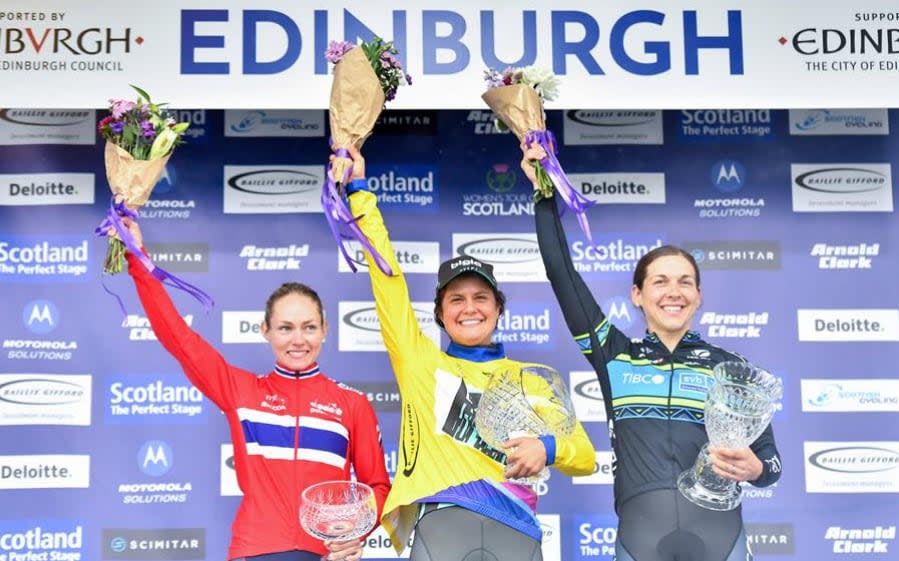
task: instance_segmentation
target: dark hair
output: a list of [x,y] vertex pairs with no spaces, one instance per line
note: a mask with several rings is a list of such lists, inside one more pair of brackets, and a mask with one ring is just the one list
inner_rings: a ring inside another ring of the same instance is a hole
[[280,287],[273,291],[267,300],[265,308],[264,322],[266,327],[271,328],[270,319],[274,305],[280,299],[290,294],[296,294],[307,297],[314,302],[318,310],[321,321],[324,321],[322,302],[317,292],[310,287],[302,283],[293,282],[289,282],[281,285]]
[[452,285],[455,281],[459,279],[471,277],[479,279],[492,290],[496,301],[499,307],[499,314],[503,314],[506,300],[505,294],[500,290],[486,281],[483,276],[473,271],[461,274],[447,284],[443,287],[437,290],[434,301],[434,315],[436,323],[445,330],[445,327],[439,316],[442,309],[442,301],[448,287]]
[[650,264],[661,257],[670,256],[680,256],[686,259],[692,267],[695,274],[696,286],[700,287],[700,271],[693,255],[681,248],[671,245],[663,245],[652,250],[642,256],[636,265],[633,276],[633,284],[642,290],[647,275],[647,271]]

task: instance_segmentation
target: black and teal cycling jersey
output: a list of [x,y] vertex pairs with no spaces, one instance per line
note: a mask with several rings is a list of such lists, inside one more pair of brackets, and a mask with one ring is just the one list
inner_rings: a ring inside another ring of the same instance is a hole
[[[614,456],[613,466],[616,510],[630,498],[655,489],[676,488],[677,475],[693,465],[700,449],[708,440],[704,424],[704,400],[712,379],[712,369],[720,362],[745,359],[705,341],[695,331],[688,331],[672,352],[651,332],[641,339],[631,339],[610,323],[572,263],[565,235],[553,197],[535,204],[538,241],[547,274],[568,326],[582,352],[596,371],[604,400]],[[756,486],[767,486],[776,482],[780,475],[781,464],[770,423],[763,433],[750,447],[765,466],[762,475],[751,483]]]

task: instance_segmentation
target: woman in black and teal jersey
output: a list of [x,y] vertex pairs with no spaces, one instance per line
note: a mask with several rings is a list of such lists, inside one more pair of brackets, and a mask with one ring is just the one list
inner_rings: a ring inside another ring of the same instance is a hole
[[[612,439],[615,505],[619,519],[616,561],[744,561],[751,559],[740,508],[728,511],[706,510],[686,500],[677,489],[677,476],[692,467],[701,447],[708,441],[703,416],[707,382],[716,363],[744,359],[705,341],[690,327],[701,300],[699,269],[691,254],[671,245],[653,249],[640,259],[634,272],[630,299],[645,315],[647,330],[643,338],[632,340],[610,323],[572,263],[555,196],[535,203],[537,237],[545,268],[568,326],[579,347],[596,372],[602,390]],[[710,449],[715,473],[725,478],[762,487],[775,483],[780,478],[781,462],[770,425],[750,447],[741,449]],[[532,162],[542,160],[546,155],[541,148],[523,146],[522,168],[537,189]]]

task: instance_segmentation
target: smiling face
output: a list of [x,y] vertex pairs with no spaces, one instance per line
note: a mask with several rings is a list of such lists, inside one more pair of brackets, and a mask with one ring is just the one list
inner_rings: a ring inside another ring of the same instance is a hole
[[648,266],[641,286],[632,285],[632,302],[643,310],[646,320],[648,330],[655,333],[671,350],[677,344],[690,327],[693,317],[701,302],[700,290],[697,281],[696,271],[691,263],[681,255],[664,255],[653,260]]
[[496,297],[494,290],[483,278],[475,274],[467,274],[458,277],[446,286],[437,313],[438,317],[452,341],[465,346],[480,346],[489,345],[502,308]]
[[315,362],[321,351],[322,344],[327,332],[327,326],[318,303],[308,296],[294,292],[289,292],[272,303],[270,315],[267,322],[263,322],[262,327],[263,335],[269,342],[277,363],[286,370],[299,371],[307,369]]

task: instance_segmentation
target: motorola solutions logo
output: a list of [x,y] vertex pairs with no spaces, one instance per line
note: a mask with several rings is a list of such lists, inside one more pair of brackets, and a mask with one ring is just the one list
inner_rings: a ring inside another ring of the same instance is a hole
[[890,163],[832,163],[830,164],[791,164],[792,188],[792,207],[794,212],[893,212],[893,205],[891,167]]
[[685,250],[692,255],[702,270],[779,270],[781,266],[781,251],[780,242],[776,240],[724,240],[720,241],[684,241],[681,245]]
[[721,143],[769,140],[774,138],[771,111],[766,109],[752,109],[744,110],[722,109],[720,110],[681,110],[678,115],[678,138],[681,142],[696,143],[704,142],[711,143]]
[[659,110],[569,110],[564,113],[563,130],[564,145],[577,145],[636,144],[659,145],[663,144],[663,125],[662,120],[663,112]]
[[[761,210],[765,205],[764,198],[741,197],[713,198],[703,198],[694,200],[694,208],[698,209],[699,218],[752,218],[760,216]],[[742,190],[748,181],[747,171],[738,160],[726,159],[715,162],[709,170],[709,179],[712,187],[721,194],[730,195]]]
[[322,209],[319,194],[325,179],[323,166],[239,166],[225,165],[224,170],[224,214],[321,213]]
[[202,560],[206,559],[206,528],[165,528],[143,529],[103,528],[103,547],[102,558],[108,560],[137,561],[166,560],[181,560],[185,561]]
[[606,300],[602,307],[609,322],[622,330],[629,329],[640,316],[640,314],[629,299],[617,295]]
[[[181,220],[189,219],[197,205],[195,200],[181,197],[177,188],[179,184],[177,170],[170,160],[165,166],[164,170],[153,190],[153,195],[140,210],[140,216],[141,220],[150,219]],[[187,132],[195,129],[190,127]]]
[[722,160],[717,162],[712,166],[710,176],[711,182],[714,188],[720,192],[728,194],[738,191],[744,186],[746,175],[745,169],[741,163],[735,160]]
[[452,237],[453,254],[472,257],[494,266],[494,273],[498,282],[546,282],[546,277],[535,234],[497,233],[482,233],[476,234],[454,233]]
[[323,110],[225,110],[225,118],[224,131],[226,137],[323,137],[325,128]]
[[847,442],[817,442],[807,441],[803,443],[804,456],[806,492],[811,493],[899,493],[899,442],[891,441]]
[[53,331],[58,325],[60,316],[59,311],[53,302],[46,300],[35,300],[26,304],[23,311],[23,321],[27,329],[33,333],[42,335]]
[[170,446],[164,441],[152,440],[144,443],[139,450],[137,456],[138,464],[141,470],[146,474],[154,477],[158,477],[168,472],[172,468],[174,461],[174,454]]
[[791,135],[889,135],[889,118],[887,109],[814,109],[812,110],[789,110],[790,131]]

